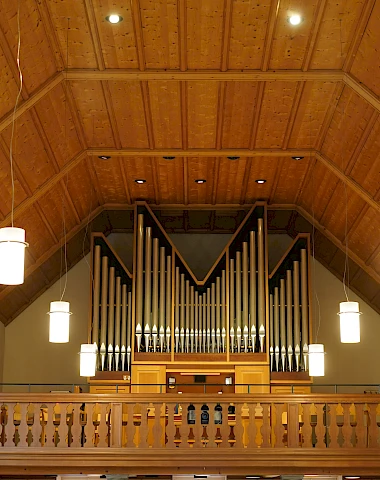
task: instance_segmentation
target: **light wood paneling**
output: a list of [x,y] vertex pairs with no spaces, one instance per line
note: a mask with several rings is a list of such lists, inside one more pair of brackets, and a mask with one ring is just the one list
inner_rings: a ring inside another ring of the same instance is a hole
[[[269,393],[270,389],[269,382],[270,384],[269,373],[269,365],[248,365],[246,366],[235,366],[235,393]],[[244,384],[239,386],[238,384]],[[248,388],[248,383],[250,385]]]
[[2,50],[0,48],[0,96],[1,100],[0,105],[0,117],[4,116],[14,108],[14,103],[18,92],[18,88],[15,80],[13,76],[12,71]]
[[[131,386],[131,393],[163,393],[166,389],[166,367],[163,365],[134,365],[134,368],[132,369]],[[141,384],[152,384],[145,386]]]
[[370,207],[365,216],[363,216],[357,227],[350,237],[349,243],[350,249],[360,257],[364,257],[365,256],[364,252],[374,252],[379,243],[379,236],[378,234],[380,226],[380,221],[378,213],[374,209]]
[[236,204],[240,202],[241,186],[243,183],[247,162],[251,161],[245,157],[242,157],[237,160],[230,160],[226,158],[222,158],[218,159],[219,163],[219,176],[217,184],[216,203],[234,203]]
[[[213,182],[215,169],[215,163],[220,159],[210,158],[188,158],[188,188],[189,202],[198,204],[207,203],[212,203]],[[196,184],[195,179],[205,179],[207,183],[201,184]]]
[[[126,177],[131,197],[131,201],[142,200],[146,199],[149,202],[154,202],[155,198],[155,193],[153,181],[152,163],[150,158],[138,157],[125,157],[121,159]],[[141,184],[137,184],[134,179],[145,179],[147,183]]]
[[156,164],[157,172],[157,176],[160,198],[160,203],[184,203],[184,158],[176,158],[173,160],[168,160],[158,157],[154,157],[153,160]]
[[101,192],[105,203],[118,203],[122,204],[126,203],[126,196],[120,166],[118,159],[115,157],[105,161],[95,157],[92,162],[95,172],[99,182]]
[[[93,186],[84,162],[82,162],[70,172],[67,182],[67,189],[71,197],[75,203],[75,206],[81,219],[88,218],[88,215],[95,210],[98,205],[96,193]],[[97,161],[93,158],[93,162]]]
[[216,140],[217,109],[219,90],[220,85],[216,82],[188,82],[187,92],[188,100],[188,140],[189,148],[215,148]]
[[308,169],[311,163],[310,157],[306,157],[300,161],[295,160],[289,157],[285,157],[282,161],[278,176],[277,184],[271,198],[271,203],[282,204],[290,204],[295,203],[299,189],[302,184]]

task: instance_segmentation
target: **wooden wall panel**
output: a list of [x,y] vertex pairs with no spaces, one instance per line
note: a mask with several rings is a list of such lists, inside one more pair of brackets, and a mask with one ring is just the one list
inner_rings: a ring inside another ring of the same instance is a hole
[[373,253],[378,246],[379,242],[380,220],[378,212],[370,206],[367,212],[362,218],[362,219],[355,230],[350,237],[349,244],[350,249],[360,257],[366,259]]
[[[68,0],[46,0],[49,10],[51,19],[58,38],[61,54],[66,64],[67,50],[69,53],[68,63],[70,68],[97,68],[97,64],[93,47],[86,11],[84,4],[84,0],[75,0],[75,2]],[[68,49],[67,46],[67,35],[68,37]]]
[[[380,253],[379,244],[377,248],[376,246],[376,251],[378,252],[372,260],[371,258],[371,266],[379,275],[380,273]],[[378,288],[377,286],[377,289],[379,292]]]
[[149,83],[149,91],[150,107],[153,125],[154,143],[156,148],[182,148],[180,97],[180,86],[179,82],[167,81],[155,81]]
[[[124,170],[132,202],[139,200],[145,200],[148,202],[154,203],[156,199],[154,183],[153,179],[152,162],[149,157],[122,157],[121,161],[124,167]],[[134,179],[145,179],[147,183],[141,184],[137,184]]]
[[50,235],[46,232],[46,234],[41,234],[47,230],[42,220],[34,205],[25,212],[18,216],[17,226],[26,229],[26,241],[29,242],[29,246],[28,250],[35,260],[36,260],[45,253],[50,248],[54,245],[54,241]]
[[[54,173],[54,169],[50,162],[40,137],[36,129],[30,113],[26,111],[18,121],[14,137],[14,160],[31,190],[33,191],[49,179]],[[9,147],[11,135],[11,126],[8,126],[2,136]]]
[[0,105],[0,118],[12,110],[14,107],[18,91],[17,85],[12,74],[12,72],[7,62],[4,54],[0,47],[0,96],[1,100]]
[[350,173],[351,177],[373,196],[375,196],[380,187],[380,117],[375,124],[371,132]]
[[[253,202],[257,200],[268,200],[273,187],[276,175],[276,169],[281,161],[281,159],[276,157],[253,157],[247,160],[250,162],[250,166],[247,189],[246,196],[244,200],[246,202]],[[254,181],[257,179],[266,179],[266,184],[258,184]]]
[[119,204],[127,203],[127,199],[120,166],[118,157],[114,157],[106,161],[96,158],[92,161],[95,172],[97,176],[101,192],[105,203],[121,203]]
[[380,3],[376,1],[372,13],[363,36],[352,67],[351,73],[362,82],[377,95],[380,95],[380,85],[378,80],[379,76],[378,70],[380,45],[380,30],[379,26],[380,22]]
[[158,157],[154,157],[153,160],[156,165],[157,177],[157,181],[159,189],[159,203],[184,203],[184,158],[178,157],[173,160],[168,160]]
[[293,103],[297,86],[296,82],[286,82],[281,81],[277,82],[266,82],[260,115],[255,148],[281,148],[283,142]]
[[36,112],[42,124],[43,128],[58,164],[61,168],[72,158],[81,151],[81,146],[79,140],[73,121],[69,105],[67,104],[64,91],[61,85],[58,85],[37,103],[35,107]]
[[141,13],[141,17],[143,33],[145,60],[146,68],[179,69],[179,64],[178,15],[178,0],[158,0],[154,1],[148,0],[140,0]]
[[127,82],[113,81],[108,83],[110,91],[121,143],[123,148],[149,148],[143,100],[140,82]]
[[248,148],[250,143],[256,105],[259,82],[228,82],[226,86],[224,107],[223,114],[223,121],[222,148]]
[[241,188],[244,182],[247,162],[248,161],[246,157],[242,157],[238,160],[230,160],[221,156],[218,160],[219,162],[219,174],[217,184],[216,199],[216,203],[233,203],[237,204],[240,203],[241,192]]
[[317,221],[319,221],[328,205],[338,183],[339,179],[329,170],[325,166],[319,162],[316,162],[315,166],[311,170],[307,180],[304,185],[302,192],[298,201],[299,205],[312,215],[314,215]]
[[333,117],[321,150],[326,156],[344,170],[351,156],[361,137],[374,110],[368,103],[348,87],[345,87]]
[[[97,194],[95,190],[96,187],[91,183],[91,178],[86,167],[86,159],[82,160],[75,168],[70,171],[67,182],[67,189],[74,203],[80,219],[86,218],[98,205]],[[95,162],[96,160],[90,157],[90,161]],[[65,184],[66,182],[66,178],[64,178]]]
[[[204,203],[212,203],[213,182],[215,171],[215,158],[211,157],[205,158],[197,158],[188,158],[188,189],[189,203],[201,204]],[[205,179],[207,183],[201,184],[196,184],[195,179]]]
[[[4,216],[10,212],[11,208],[11,194],[12,190],[11,185],[11,175],[9,157],[9,151],[5,152],[0,148],[0,182],[1,186],[0,193],[0,211]],[[15,177],[15,206],[19,205],[21,202],[27,198],[27,194],[21,185],[16,175]]]
[[[318,0],[282,0],[279,7],[276,26],[273,38],[271,55],[269,65],[269,69],[300,69],[302,66],[308,42],[312,27],[315,10]],[[289,16],[295,13],[299,13],[303,18],[301,25],[295,26],[291,25],[288,21]]]
[[310,157],[306,157],[300,161],[293,160],[291,157],[284,157],[282,161],[281,169],[278,175],[278,182],[271,198],[271,203],[282,204],[280,203],[289,204],[294,204],[299,190],[302,184],[310,163]]
[[347,232],[349,232],[354,225],[357,218],[360,217],[362,210],[365,205],[365,201],[362,199],[348,187],[345,187],[342,182],[339,182],[333,194],[324,214],[322,221],[323,225],[341,241],[345,238],[346,216],[346,208],[347,210]]
[[[20,21],[21,39],[20,58],[24,84],[29,93],[35,90],[51,77],[56,71],[54,57],[49,45],[44,28],[39,15],[35,0],[22,0],[20,7]],[[3,32],[10,49],[16,66],[17,49],[18,43],[18,30],[17,13],[19,1],[10,1],[1,3],[0,27]]]
[[321,132],[322,126],[328,109],[333,99],[333,95],[335,90],[336,84],[327,82],[304,82],[303,90],[299,106],[289,140],[288,148],[313,148]]
[[[130,1],[116,2],[109,0],[92,0],[103,54],[104,63],[106,68],[137,68],[138,64],[134,29],[133,25]],[[110,24],[105,18],[110,14],[115,12],[123,17],[123,21],[118,24]]]
[[115,145],[113,137],[107,109],[105,101],[101,82],[97,81],[90,81],[84,82],[75,81],[71,83],[74,98],[79,112],[88,145],[95,147],[104,147],[102,146],[114,147]]
[[310,66],[311,69],[341,69],[347,54],[353,36],[358,25],[358,22],[363,6],[366,2],[363,0],[347,0],[343,2],[327,1],[318,34]]
[[260,69],[264,50],[263,47],[267,27],[271,1],[265,0],[258,2],[254,2],[250,0],[234,0],[233,6],[228,66],[231,69]]
[[189,148],[215,148],[216,138],[217,112],[219,89],[220,86],[218,82],[201,82],[193,81],[187,83],[188,111],[188,140]]
[[219,69],[221,65],[222,42],[224,7],[224,1],[219,1],[207,2],[203,0],[189,0],[186,2],[187,8],[186,14],[187,18],[187,52],[188,68],[193,69]]

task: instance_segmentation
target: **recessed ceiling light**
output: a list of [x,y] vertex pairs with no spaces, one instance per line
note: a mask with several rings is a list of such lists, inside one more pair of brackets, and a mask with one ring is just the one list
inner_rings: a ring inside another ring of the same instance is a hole
[[241,158],[238,156],[228,156],[230,157],[226,157],[230,160],[237,160]]
[[163,159],[168,160],[174,160],[175,158],[175,156],[163,156]]
[[301,156],[293,156],[292,159],[297,160],[301,160],[305,157]]
[[206,181],[205,179],[197,179],[196,178],[195,183],[199,184],[203,184],[207,182]]
[[146,180],[144,179],[135,179],[135,181],[137,184],[141,184],[146,183]]
[[107,15],[106,20],[112,24],[116,24],[121,22],[123,19],[124,18],[117,14],[112,14],[108,16]]
[[301,16],[298,14],[293,14],[288,18],[288,22],[292,25],[299,25],[302,21],[303,20]]
[[246,479],[259,479],[262,477],[258,476],[246,476]]
[[356,480],[362,478],[359,476],[345,476],[344,478],[348,480]]
[[263,184],[266,183],[266,180],[264,179],[256,179],[255,182],[259,184]]
[[178,391],[178,394],[182,394],[183,392],[182,391]]
[[111,156],[105,155],[101,155],[97,157],[102,160],[107,160],[111,158]]

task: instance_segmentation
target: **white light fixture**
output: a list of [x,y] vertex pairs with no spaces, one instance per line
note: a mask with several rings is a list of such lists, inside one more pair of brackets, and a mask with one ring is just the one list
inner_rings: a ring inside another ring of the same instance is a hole
[[225,385],[232,385],[233,383],[233,378],[231,377],[226,377],[225,380]]
[[50,312],[47,313],[50,315],[49,336],[49,342],[54,343],[69,343],[69,320],[71,315],[69,302],[63,301],[54,301],[50,303]]
[[292,14],[288,19],[288,20],[290,24],[295,26],[300,24],[302,21],[302,17],[298,14]]
[[340,303],[340,311],[338,314],[340,317],[340,331],[341,343],[360,343],[360,320],[359,303],[357,302],[346,301]]
[[116,14],[112,14],[106,17],[107,22],[108,21],[112,24],[116,24],[121,22],[123,19],[120,15]]
[[325,372],[324,357],[325,357],[324,346],[323,344],[309,344],[309,375],[314,377],[315,376],[324,376]]
[[85,377],[90,377],[95,376],[96,370],[96,365],[97,347],[95,343],[93,344],[82,344],[80,354],[80,376]]
[[0,229],[0,284],[9,285],[21,285],[24,281],[25,248],[29,245],[25,241],[25,229],[14,227],[5,227]]

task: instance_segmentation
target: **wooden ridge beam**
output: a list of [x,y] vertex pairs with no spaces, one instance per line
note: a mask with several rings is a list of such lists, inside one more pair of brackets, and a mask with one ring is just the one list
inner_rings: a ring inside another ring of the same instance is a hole
[[365,100],[373,107],[380,113],[380,97],[374,93],[368,88],[360,82],[352,75],[346,72],[343,79],[344,83],[357,93],[359,96]]
[[94,69],[69,69],[65,74],[67,80],[86,81],[90,80],[137,81],[161,80],[170,81],[168,80],[183,81],[191,80],[198,81],[227,81],[229,80],[238,81],[318,81],[339,82],[343,80],[345,74],[339,70],[312,70],[308,71],[296,70],[244,70],[240,71],[232,70],[223,71],[217,70],[188,70],[184,71],[176,70],[149,70],[143,71],[128,69],[107,69],[103,71]]
[[118,149],[104,147],[106,148],[93,148],[87,149],[87,155],[92,156],[107,155],[117,157],[133,157],[137,156],[142,157],[150,157],[154,156],[159,157],[166,156],[189,157],[225,157],[229,156],[254,157],[260,156],[283,157],[301,155],[306,156],[315,155],[316,151],[312,149],[289,149],[285,150],[281,149],[256,149],[252,150],[248,149],[165,149],[132,149],[128,148]]

